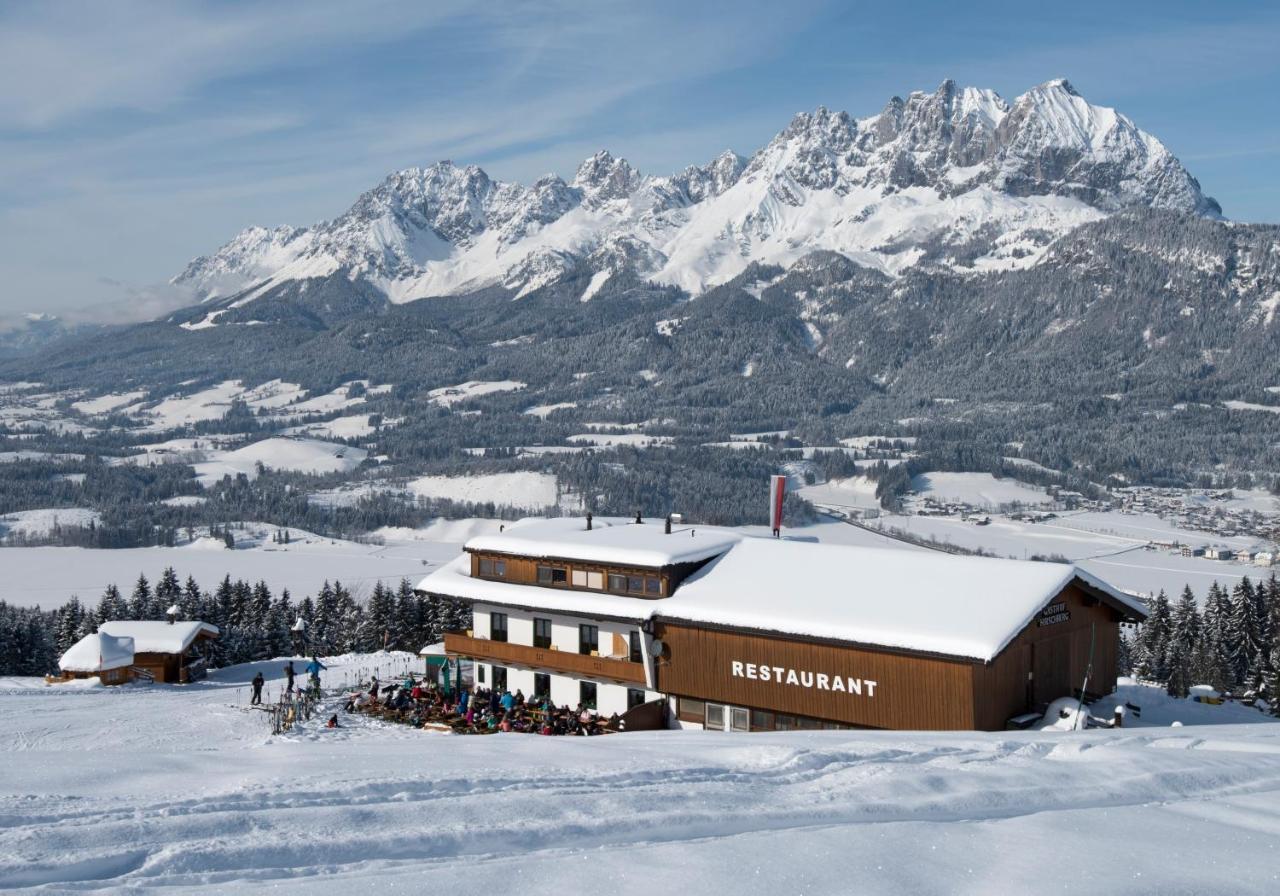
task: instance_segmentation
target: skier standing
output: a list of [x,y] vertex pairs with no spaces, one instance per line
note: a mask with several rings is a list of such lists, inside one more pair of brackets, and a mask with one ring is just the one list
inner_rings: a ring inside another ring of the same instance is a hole
[[284,669],[287,679],[286,692],[291,694],[294,689],[295,670],[291,659]]
[[304,669],[309,675],[312,688],[318,692],[320,687],[319,672],[328,668],[319,661],[317,657],[313,655],[310,662]]
[[253,695],[251,701],[251,705],[260,705],[262,702],[262,691],[265,681],[264,676],[259,671],[252,680]]

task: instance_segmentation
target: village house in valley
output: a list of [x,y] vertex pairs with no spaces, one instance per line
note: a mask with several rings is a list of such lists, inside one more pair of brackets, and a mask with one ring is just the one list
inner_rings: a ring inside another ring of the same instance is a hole
[[606,715],[665,705],[672,724],[737,731],[835,727],[1002,730],[1010,719],[1067,695],[1111,693],[1115,686],[1120,623],[1145,619],[1143,604],[1071,565],[964,557],[922,551],[837,546],[782,539],[756,538],[710,527],[559,519],[527,522],[467,542],[463,556],[422,580],[419,591],[471,604],[474,628],[445,636],[448,655],[475,660],[477,685],[548,696],[559,705],[584,705]]

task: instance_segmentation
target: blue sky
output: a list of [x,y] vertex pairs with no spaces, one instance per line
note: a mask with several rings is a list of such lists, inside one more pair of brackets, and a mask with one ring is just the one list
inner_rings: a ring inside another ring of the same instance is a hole
[[549,171],[569,176],[580,160],[601,147],[626,157],[646,172],[666,173],[732,148],[747,155],[784,127],[793,113],[823,105],[861,116],[876,113],[891,95],[933,89],[945,78],[995,89],[1008,99],[1051,77],[1066,76],[1090,102],[1116,107],[1167,144],[1235,220],[1280,222],[1280,6],[1260,3],[869,3],[790,0],[786,3],[422,2],[114,2],[0,3],[0,314],[92,308],[103,318],[149,316],[173,300],[159,284],[248,224],[306,224],[335,215],[392,170],[445,158],[480,164],[493,176],[526,181]]

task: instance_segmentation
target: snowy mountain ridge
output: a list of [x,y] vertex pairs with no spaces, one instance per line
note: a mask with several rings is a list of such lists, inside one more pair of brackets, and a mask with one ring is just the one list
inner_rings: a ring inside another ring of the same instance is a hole
[[1062,78],[1038,85],[1009,104],[993,91],[944,82],[936,91],[892,98],[879,114],[861,119],[823,108],[800,115],[749,160],[730,152],[671,176],[644,176],[626,161],[602,150],[582,163],[571,183],[551,174],[528,186],[493,180],[481,168],[445,161],[392,174],[336,219],[308,228],[248,228],[214,253],[194,260],[173,280],[203,300],[235,296],[236,306],[280,284],[337,275],[369,285],[395,303],[501,286],[521,296],[575,272],[593,272],[584,302],[620,269],[696,294],[735,277],[753,261],[787,266],[814,250],[831,250],[891,275],[924,263],[964,272],[1033,266],[1052,240],[1074,227],[1132,206],[1160,207],[1217,218],[1221,210],[1162,143],[1115,110],[1089,104]]

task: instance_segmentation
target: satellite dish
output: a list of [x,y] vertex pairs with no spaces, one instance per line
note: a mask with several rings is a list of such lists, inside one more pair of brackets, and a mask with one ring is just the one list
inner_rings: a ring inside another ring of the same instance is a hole
[[655,639],[651,642],[650,649],[651,655],[658,657],[662,656],[665,648],[663,641],[659,639]]

